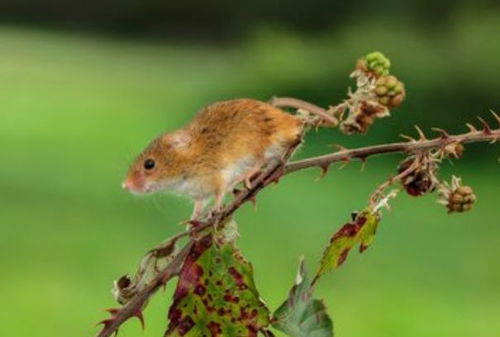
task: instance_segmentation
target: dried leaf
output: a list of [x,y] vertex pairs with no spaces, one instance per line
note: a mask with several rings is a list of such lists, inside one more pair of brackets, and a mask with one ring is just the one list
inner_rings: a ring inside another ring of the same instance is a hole
[[326,308],[322,301],[313,298],[312,294],[311,281],[306,272],[303,261],[301,261],[298,272],[295,284],[290,291],[288,299],[277,309],[273,316],[273,327],[283,332],[292,337],[333,337],[333,324],[330,318],[326,312]]
[[116,280],[113,284],[112,293],[116,301],[123,305],[129,302],[137,293],[141,291],[156,277],[160,270],[169,264],[178,253],[177,238],[169,239],[150,251],[144,256],[136,273],[132,278],[128,275],[125,275]]
[[354,215],[352,221],[346,224],[332,236],[329,244],[325,250],[321,261],[320,266],[313,283],[326,272],[337,269],[345,260],[351,249],[357,244],[359,244],[359,250],[362,252],[367,249],[374,239],[380,218],[378,214],[373,212],[369,209],[366,209]]
[[251,264],[244,259],[232,243],[219,244],[213,238],[211,233],[195,242],[187,257],[181,271],[174,297],[174,301],[169,311],[170,323],[165,336],[182,336],[189,337],[212,336],[221,336],[256,337],[257,333],[269,324],[269,312],[265,305],[259,297],[253,278],[253,270]]

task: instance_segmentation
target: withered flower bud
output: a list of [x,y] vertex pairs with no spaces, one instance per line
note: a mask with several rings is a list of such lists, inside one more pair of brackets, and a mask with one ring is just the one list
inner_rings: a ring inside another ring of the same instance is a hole
[[[434,191],[436,184],[435,173],[437,169],[436,165],[433,163],[426,163],[421,165],[420,165],[413,171],[403,178],[401,182],[407,193],[412,196],[418,197],[430,192]],[[406,158],[403,162],[401,162],[398,168],[398,173],[402,173],[411,167],[415,160],[414,156]]]

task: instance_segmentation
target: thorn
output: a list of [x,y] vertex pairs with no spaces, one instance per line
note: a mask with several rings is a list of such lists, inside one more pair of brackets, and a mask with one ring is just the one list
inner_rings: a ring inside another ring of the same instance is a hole
[[471,132],[476,132],[478,131],[472,124],[468,123],[466,123],[466,125],[469,129]]
[[331,144],[330,146],[334,148],[338,149],[339,153],[341,151],[345,151],[349,150],[345,147],[339,144]]
[[366,167],[367,161],[367,157],[359,157],[360,161],[361,159],[362,164],[361,168],[361,172],[365,172],[364,171]]
[[195,220],[190,220],[185,222],[192,227],[189,229],[194,229],[199,228],[205,225],[206,223],[201,221]]
[[268,180],[269,184],[274,183],[274,184],[278,184],[281,179],[283,175],[283,172],[281,168],[280,170],[282,171],[278,174],[276,175],[272,174],[274,175]]
[[252,204],[254,208],[255,211],[257,206],[257,201],[256,196],[257,195],[252,196],[249,200]]
[[492,110],[490,110],[491,113],[494,117],[498,123],[499,125],[500,123],[500,117],[497,113]]
[[115,320],[112,318],[108,319],[105,319],[101,321],[96,324],[97,326],[102,324],[102,326],[103,324],[105,329],[107,327]]
[[491,135],[492,133],[491,127],[488,124],[484,119],[478,116],[478,120],[480,121],[483,126],[483,132],[487,135]]
[[105,311],[109,313],[113,316],[117,314],[120,310],[119,308],[108,308],[110,309],[105,309]]
[[145,322],[143,314],[141,310],[138,310],[138,311],[134,313],[133,317],[137,317],[139,320],[141,324],[142,330],[146,329],[145,328]]
[[425,135],[421,129],[416,125],[415,124],[415,129],[416,129],[418,133],[420,138],[419,140],[427,140],[426,136]]
[[411,142],[416,142],[416,140],[412,137],[402,134],[400,134],[400,138],[401,137]]
[[340,170],[346,167],[350,162],[348,159],[343,161],[345,162],[341,165],[340,165],[338,169]]
[[447,131],[443,129],[439,128],[431,128],[431,130],[439,133],[441,139],[445,139],[449,138],[449,135]]
[[240,189],[234,188],[232,192],[234,196],[236,196],[242,191]]
[[191,220],[187,221],[187,223],[195,227],[200,226],[203,224],[201,221],[195,220]]
[[326,176],[329,170],[330,166],[330,164],[328,163],[326,164],[322,164],[319,166],[321,170],[321,173],[319,177],[315,179],[315,182],[317,182],[319,181]]

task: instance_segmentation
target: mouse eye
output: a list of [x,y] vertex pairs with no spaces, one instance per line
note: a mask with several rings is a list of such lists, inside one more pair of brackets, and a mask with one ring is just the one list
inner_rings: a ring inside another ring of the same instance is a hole
[[146,160],[145,160],[144,164],[144,168],[147,170],[153,169],[155,166],[155,161],[152,159],[148,159]]

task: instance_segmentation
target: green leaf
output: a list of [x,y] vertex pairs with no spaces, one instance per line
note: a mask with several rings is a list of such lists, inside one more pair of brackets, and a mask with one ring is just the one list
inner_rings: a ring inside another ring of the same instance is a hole
[[360,252],[362,252],[370,246],[374,239],[380,218],[378,214],[373,212],[369,209],[366,209],[355,215],[353,220],[345,225],[333,235],[328,246],[326,247],[321,261],[320,266],[313,283],[326,272],[337,269],[346,259],[351,249],[358,243]]
[[297,274],[296,282],[290,291],[288,299],[277,309],[273,316],[273,327],[283,332],[292,337],[333,337],[333,324],[330,318],[326,312],[326,308],[322,301],[313,298],[312,293],[311,281],[306,271],[302,260]]
[[269,325],[269,312],[265,305],[260,299],[253,280],[253,270],[251,264],[244,259],[232,243],[221,244],[214,240],[212,234],[208,234],[194,243],[182,267],[174,297],[174,301],[169,311],[170,323],[165,336],[203,337],[221,336],[255,337],[259,331]]

